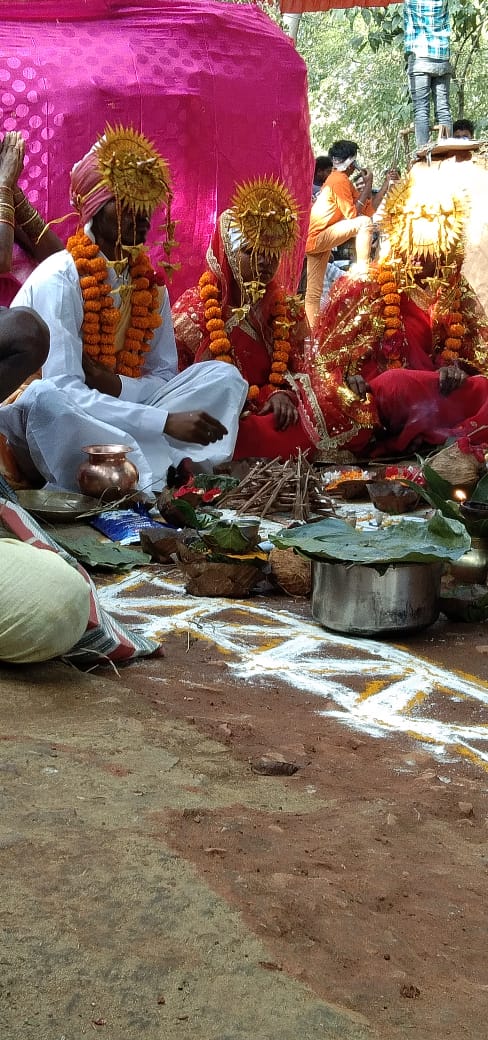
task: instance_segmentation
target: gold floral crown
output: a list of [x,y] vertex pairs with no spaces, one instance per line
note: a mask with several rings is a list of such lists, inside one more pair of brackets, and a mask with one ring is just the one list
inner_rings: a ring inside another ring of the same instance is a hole
[[231,203],[231,227],[236,229],[252,252],[261,252],[270,257],[278,257],[293,247],[298,233],[298,208],[295,201],[283,183],[272,177],[261,177],[245,183],[237,187]]
[[169,205],[172,198],[169,167],[150,141],[143,135],[131,128],[107,125],[103,135],[99,139],[96,152],[102,182],[115,197],[120,206],[129,208],[136,213],[146,213],[151,215],[160,204]]
[[467,194],[460,184],[451,165],[446,162],[432,165],[416,164],[402,180],[393,185],[387,196],[382,223],[382,231],[389,241],[391,253],[408,265],[411,259],[419,259],[449,262],[460,257],[464,247],[464,231],[469,209]]

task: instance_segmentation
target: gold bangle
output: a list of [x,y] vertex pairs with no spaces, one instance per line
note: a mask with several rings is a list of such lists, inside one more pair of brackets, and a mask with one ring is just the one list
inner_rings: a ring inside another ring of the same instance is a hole
[[12,222],[1,217],[1,214],[0,217],[0,224],[9,226],[13,229],[15,229],[15,224]]

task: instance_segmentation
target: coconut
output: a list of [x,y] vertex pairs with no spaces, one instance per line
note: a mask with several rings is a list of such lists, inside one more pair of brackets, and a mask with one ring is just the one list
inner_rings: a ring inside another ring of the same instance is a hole
[[292,548],[284,549],[273,548],[269,556],[269,563],[271,570],[270,578],[277,586],[289,596],[298,597],[309,597],[311,593],[311,562],[295,552]]

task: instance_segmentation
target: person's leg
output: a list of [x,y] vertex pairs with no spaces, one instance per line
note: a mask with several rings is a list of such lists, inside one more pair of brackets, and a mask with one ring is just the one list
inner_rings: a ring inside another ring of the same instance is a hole
[[409,56],[409,67],[408,76],[410,92],[414,113],[414,122],[416,142],[417,147],[420,147],[428,142],[429,138],[429,115],[431,83],[431,77],[426,73],[414,73],[412,70],[411,56]]
[[450,75],[446,74],[441,76],[433,76],[431,80],[431,86],[434,104],[435,119],[438,124],[447,128],[448,136],[452,136],[452,118],[449,99],[450,81]]
[[305,311],[311,329],[312,329],[320,309],[320,303],[325,273],[331,250],[329,246],[322,251],[310,253],[306,254],[307,268],[306,278]]
[[359,217],[356,222],[357,226],[356,237],[356,254],[357,264],[367,268],[370,261],[372,241],[374,228],[370,217]]
[[28,308],[12,308],[0,310],[0,401],[4,399],[21,385],[23,381],[39,369],[48,357],[50,339],[48,327],[41,317]]
[[325,229],[317,238],[315,251],[307,254],[307,290],[305,298],[305,309],[308,321],[312,329],[320,309],[320,302],[325,274],[331,251],[336,246],[342,244],[356,236],[356,248],[358,262],[368,263],[373,231],[371,218],[364,216],[359,216],[353,219],[339,221]]
[[90,607],[90,594],[88,584],[77,570],[54,552],[8,538],[0,538],[0,660],[16,664],[40,662],[65,654],[76,644],[86,630]]

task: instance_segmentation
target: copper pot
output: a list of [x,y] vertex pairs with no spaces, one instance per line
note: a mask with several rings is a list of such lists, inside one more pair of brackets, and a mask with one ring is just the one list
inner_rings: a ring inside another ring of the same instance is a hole
[[134,491],[137,485],[139,474],[135,465],[126,458],[127,453],[133,449],[128,446],[119,444],[100,444],[83,447],[82,450],[88,454],[88,459],[79,466],[77,477],[80,489],[83,494],[96,498],[108,503],[115,501]]

